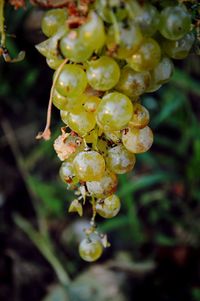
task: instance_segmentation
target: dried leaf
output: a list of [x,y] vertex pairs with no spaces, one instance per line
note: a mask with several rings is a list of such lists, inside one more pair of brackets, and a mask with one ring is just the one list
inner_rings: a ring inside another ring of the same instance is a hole
[[68,212],[77,212],[79,215],[80,216],[84,215],[83,214],[83,208],[81,203],[76,199],[74,200],[73,200],[69,207]]

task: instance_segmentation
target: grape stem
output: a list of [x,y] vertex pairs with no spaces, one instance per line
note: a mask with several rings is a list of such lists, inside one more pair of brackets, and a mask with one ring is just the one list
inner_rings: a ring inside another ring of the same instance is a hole
[[52,104],[53,94],[55,87],[56,82],[65,64],[67,63],[68,59],[65,59],[60,65],[56,71],[55,75],[51,89],[50,93],[50,97],[48,105],[47,114],[46,124],[45,128],[43,132],[39,132],[37,136],[36,135],[36,139],[40,139],[49,140],[51,137],[51,132],[50,127],[51,123],[52,109]]
[[5,47],[6,35],[5,36],[4,21],[5,21],[4,14],[4,0],[0,0],[0,27],[1,43],[1,47]]

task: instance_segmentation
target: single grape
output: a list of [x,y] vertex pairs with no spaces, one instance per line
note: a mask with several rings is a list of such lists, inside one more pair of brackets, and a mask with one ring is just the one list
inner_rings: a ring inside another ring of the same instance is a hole
[[121,204],[120,200],[118,196],[113,194],[113,195],[110,196],[102,200],[97,201],[96,206],[96,210],[99,215],[105,218],[111,218],[117,215],[120,210]]
[[52,69],[54,70],[58,69],[58,67],[62,64],[64,60],[60,58],[54,58],[56,59],[50,58],[46,58],[47,65]]
[[159,27],[160,20],[160,16],[158,11],[155,6],[154,6],[150,4],[144,4],[141,8],[137,13],[134,20],[139,26],[144,36],[149,37],[155,34]]
[[53,92],[53,97],[52,101],[55,106],[60,110],[66,111],[67,109],[68,111],[68,101],[66,97],[61,95],[56,89]]
[[64,183],[68,183],[71,184],[72,180],[73,177],[75,176],[73,168],[73,164],[71,162],[65,161],[64,161],[61,166],[59,172],[59,174],[61,179]]
[[[83,105],[86,99],[86,97],[83,93],[82,95],[80,95],[72,97],[65,97],[61,95],[63,98],[67,99],[67,103],[65,103],[65,107],[62,109],[61,107],[61,110],[70,112],[71,113],[77,114],[83,111]],[[63,113],[63,116],[61,113],[62,118],[65,119],[66,115],[66,114]]]
[[89,44],[84,41],[81,37],[78,30],[71,30],[70,32],[61,39],[60,46],[61,51],[64,56],[70,60],[77,63],[84,62],[90,58],[93,52],[93,50],[92,45]]
[[106,163],[109,169],[113,172],[117,174],[123,174],[131,171],[134,167],[136,159],[135,160],[135,155],[127,150],[124,146],[121,144],[109,149],[108,152],[106,159]]
[[54,35],[58,30],[61,25],[63,25],[67,18],[67,10],[65,9],[51,9],[44,14],[41,25],[41,28],[44,34],[48,37],[50,37]]
[[106,91],[114,87],[117,83],[119,79],[120,75],[120,69],[118,65],[115,61],[115,60],[110,57],[104,56],[103,56],[98,59],[94,61],[89,62],[88,65],[86,73],[87,75],[88,82],[94,90]]
[[[152,82],[157,85],[163,84],[169,81],[172,76],[174,70],[174,66],[172,60],[167,57],[163,57],[160,62],[151,72],[151,74]],[[151,84],[150,87],[151,89]]]
[[110,132],[108,131],[104,131],[104,132],[106,139],[110,140],[111,142],[116,144],[120,143],[122,134],[121,135],[121,131],[114,131]]
[[102,19],[108,23],[113,23],[113,19],[111,15],[111,12],[114,12],[115,18],[120,21],[125,19],[128,15],[128,13],[124,4],[123,1],[119,0],[110,1],[104,0],[98,0],[96,1],[95,2],[95,6],[96,10]]
[[80,152],[75,158],[73,162],[73,165],[76,176],[82,181],[98,181],[101,179],[105,172],[105,163],[104,159],[98,152],[94,151],[87,151],[89,152],[83,151],[85,152]]
[[103,247],[100,241],[98,240],[93,239],[89,238],[85,238],[87,239],[82,240],[79,246],[79,251],[80,257],[84,260],[88,262],[92,262],[97,260],[101,256],[103,251]]
[[136,99],[145,92],[148,87],[149,87],[151,78],[150,73],[147,71],[139,72],[135,71],[131,68],[129,66],[125,66],[121,71],[121,73],[119,81],[115,87],[116,90],[126,95],[132,99]]
[[81,95],[84,91],[86,87],[87,83],[87,80],[86,75],[82,68],[76,65],[72,65],[66,64],[63,68],[56,82],[56,86],[55,86],[58,92],[64,96],[68,96],[71,97]]
[[95,96],[87,96],[87,97],[84,103],[84,107],[85,111],[90,112],[96,112],[97,109],[99,104],[100,104],[101,100],[99,97]]
[[97,109],[97,111],[96,116],[98,125],[104,130],[113,132],[111,131],[119,130],[123,129],[130,120],[132,116],[133,110],[132,102],[131,101],[128,97],[123,94],[116,92],[112,92],[103,97]]
[[138,49],[131,57],[127,59],[128,64],[136,71],[140,72],[143,71],[147,71],[153,69],[159,63],[161,55],[161,50],[158,44],[154,39],[150,38],[145,38],[142,43]]
[[149,122],[150,118],[148,110],[145,107],[138,103],[134,103],[136,104],[133,104],[133,114],[131,119],[129,123],[129,127],[132,128],[143,128],[147,126]]
[[63,121],[68,127],[79,135],[82,136],[84,136],[89,132],[95,128],[96,122],[94,114],[86,111],[82,109],[77,113],[68,113],[65,111],[61,111],[61,117]]
[[161,34],[166,38],[170,40],[176,40],[181,39],[184,35],[190,31],[191,23],[191,16],[187,9],[184,5],[179,5],[175,6],[172,6],[164,8],[161,12],[160,17],[160,24],[159,29]]
[[102,48],[104,46],[105,42],[105,37],[106,39],[104,25],[101,19],[94,11],[90,11],[86,23],[84,24],[80,27],[80,35],[82,39],[85,43],[86,45],[90,45],[91,46],[93,50],[98,50]]
[[108,49],[112,52],[114,52],[114,54],[117,58],[121,59],[125,59],[135,52],[139,47],[142,41],[143,37],[139,28],[139,27],[134,24],[129,24],[128,28],[126,25],[126,27],[121,23],[118,24],[120,38],[119,40],[119,45],[115,39],[115,31],[114,26],[111,26],[108,31],[106,43]]
[[105,173],[99,181],[91,181],[86,182],[87,189],[91,196],[93,196],[97,198],[101,198],[109,196],[115,192],[116,191],[118,182],[117,177],[114,173],[108,170],[106,170]]
[[135,128],[128,128],[128,131],[124,131],[124,132],[122,135],[122,141],[125,147],[129,152],[137,154],[139,153],[143,153],[150,149],[151,145],[152,147],[153,139],[153,134],[151,129],[147,126],[141,129]]
[[195,37],[193,33],[191,32],[189,33],[188,33],[183,37],[179,40],[175,41],[166,40],[162,41],[162,46],[163,50],[170,58],[177,59],[183,59],[187,57],[194,43],[195,39]]

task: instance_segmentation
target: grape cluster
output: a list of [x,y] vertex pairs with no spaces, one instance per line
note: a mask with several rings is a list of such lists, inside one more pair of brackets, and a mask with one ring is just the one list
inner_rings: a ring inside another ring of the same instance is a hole
[[95,220],[96,213],[104,218],[111,218],[117,215],[120,209],[120,200],[115,193],[117,188],[117,175],[129,172],[133,169],[136,161],[135,155],[148,151],[153,143],[153,133],[149,126],[149,112],[140,102],[140,97],[145,93],[156,91],[171,78],[173,71],[173,64],[172,59],[184,59],[190,51],[195,39],[192,29],[190,13],[184,5],[172,0],[172,6],[153,5],[150,0],[142,4],[136,1],[114,1],[98,0],[96,1],[85,1],[85,6],[72,5],[61,9],[53,9],[45,13],[42,22],[42,31],[49,38],[36,46],[39,52],[46,57],[46,61],[50,68],[56,70],[54,76],[53,103],[60,111],[62,121],[66,125],[62,129],[62,134],[55,140],[54,147],[62,163],[60,170],[60,177],[69,187],[75,191],[75,197],[68,210],[83,215],[83,205],[91,204],[92,212],[91,227],[85,230],[86,238],[80,243],[79,250],[80,256],[87,261],[96,261],[101,255],[104,247],[109,245],[106,236],[97,231]]

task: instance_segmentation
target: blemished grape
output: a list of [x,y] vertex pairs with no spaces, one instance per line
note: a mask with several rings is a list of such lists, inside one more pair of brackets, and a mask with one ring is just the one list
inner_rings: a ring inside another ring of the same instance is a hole
[[114,173],[108,170],[106,170],[105,173],[102,178],[98,181],[94,181],[86,182],[86,185],[88,190],[90,194],[91,195],[97,198],[104,198],[112,194],[116,191],[118,182],[117,177]]
[[65,65],[62,70],[56,82],[56,88],[58,92],[64,96],[68,96],[71,97],[81,95],[84,91],[87,85],[87,80],[86,75],[82,68],[76,65]]
[[50,37],[54,35],[58,30],[61,25],[63,25],[67,18],[67,10],[65,9],[54,9],[47,11],[44,15],[44,16],[42,20],[41,27],[44,34],[48,37]]
[[77,63],[82,62],[84,62],[90,58],[93,52],[92,45],[86,43],[81,37],[78,31],[74,30],[71,30],[70,32],[61,39],[60,46],[61,51],[64,56],[72,61]]
[[86,112],[83,108],[80,112],[76,113],[68,113],[64,111],[61,111],[61,117],[64,123],[65,122],[70,128],[70,129],[74,131],[81,136],[84,136],[92,130],[93,130],[96,124],[96,120],[94,114],[90,112]]
[[111,171],[117,174],[123,174],[131,171],[133,168],[135,164],[136,160],[135,155],[127,150],[124,146],[121,144],[109,149],[108,152],[106,159],[106,163]]
[[143,5],[136,15],[134,21],[139,25],[143,35],[149,37],[154,35],[158,29],[159,27],[160,20],[160,16],[158,11],[155,6],[154,6],[150,4],[147,4]]
[[112,92],[103,97],[97,109],[97,111],[96,116],[98,125],[104,130],[107,131],[114,131],[123,129],[130,120],[132,116],[133,110],[133,106],[131,101],[128,97],[123,94],[116,92]]
[[127,60],[128,63],[134,70],[139,72],[144,71],[152,70],[159,63],[161,56],[161,51],[160,47],[156,41],[154,39],[150,38],[145,38],[140,46],[136,52],[129,58]]
[[103,250],[103,247],[100,241],[98,240],[93,239],[89,238],[85,238],[87,239],[82,240],[79,246],[79,254],[82,259],[88,262],[93,262],[99,259],[102,254]]
[[105,172],[105,163],[104,159],[98,152],[94,151],[90,151],[86,152],[80,152],[75,158],[73,162],[73,165],[76,176],[82,181],[98,181],[101,179]]
[[138,49],[142,41],[143,37],[140,30],[138,26],[131,24],[128,28],[124,26],[122,25],[124,24],[119,24],[119,28],[120,40],[119,45],[115,39],[115,30],[113,26],[110,27],[108,31],[106,43],[108,48],[110,51],[114,51],[115,56],[120,59],[125,59],[128,57]]
[[132,99],[136,99],[146,91],[150,84],[151,77],[149,72],[148,71],[138,72],[134,70],[128,66],[125,66],[121,71],[121,73],[119,81],[115,87],[116,90],[126,95]]
[[119,79],[120,75],[120,69],[118,65],[115,60],[107,56],[102,56],[102,57],[94,61],[89,62],[88,65],[86,72],[87,76],[88,83],[90,84],[93,89],[101,91],[105,91],[110,89],[114,87],[117,83]]
[[145,107],[138,103],[134,103],[136,104],[133,104],[133,114],[131,119],[129,123],[129,127],[132,128],[143,128],[148,125],[150,118],[148,110]]
[[85,111],[90,112],[96,112],[97,109],[99,104],[100,104],[101,100],[101,99],[96,96],[88,96],[84,102],[84,107]]
[[68,111],[68,101],[66,97],[61,95],[56,89],[55,89],[53,93],[53,97],[52,101],[55,106],[60,110],[66,111],[67,109]]
[[122,135],[122,141],[125,147],[129,152],[137,154],[139,153],[143,153],[150,149],[151,145],[152,147],[153,139],[153,134],[151,129],[147,126],[141,129],[135,128],[128,128],[128,131],[124,131],[124,132]]
[[122,137],[121,131],[114,131],[110,132],[108,131],[104,131],[104,135],[105,133],[106,138],[114,143],[118,144],[121,140],[121,135]]
[[[65,105],[63,109],[61,107],[60,109],[64,111],[67,111],[71,113],[77,114],[83,111],[83,105],[86,98],[87,97],[83,94],[80,95],[72,97],[65,97],[61,95],[61,97],[65,98],[67,100],[67,104],[66,102]],[[66,113],[61,113],[61,119],[62,117],[64,122],[65,122],[64,120],[66,116]]]
[[184,5],[176,5],[178,6],[167,7],[163,9],[160,15],[160,27],[159,25],[160,32],[164,37],[170,40],[176,40],[181,39],[184,35],[190,31],[191,22],[191,18],[190,13],[189,13]]
[[174,70],[174,66],[172,60],[167,57],[163,57],[158,65],[153,69],[151,73],[152,81],[156,84],[158,85],[163,84],[169,81],[172,75]]
[[87,21],[87,22],[80,27],[80,35],[82,39],[85,43],[86,45],[90,45],[91,46],[93,50],[98,50],[102,48],[104,46],[106,37],[105,32],[104,25],[100,17],[93,11],[91,11],[88,16]]
[[183,59],[187,57],[194,43],[195,39],[195,37],[193,33],[191,32],[189,33],[187,33],[184,37],[179,40],[173,41],[168,40],[164,40],[162,43],[162,47],[164,51],[170,58],[177,59]]
[[63,182],[66,183],[71,183],[72,179],[75,175],[73,169],[73,164],[70,162],[64,161],[61,166],[59,172],[60,177]]
[[104,218],[111,218],[115,216],[119,213],[121,205],[121,203],[119,197],[116,195],[112,195],[102,200],[97,201],[96,206],[96,210],[98,214]]

